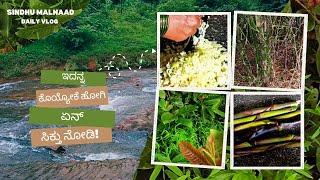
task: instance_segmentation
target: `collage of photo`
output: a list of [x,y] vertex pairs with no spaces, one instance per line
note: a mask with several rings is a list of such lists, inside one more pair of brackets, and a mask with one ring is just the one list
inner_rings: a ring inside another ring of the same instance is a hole
[[276,13],[235,11],[233,15],[229,12],[158,12],[157,17],[157,90],[156,94],[151,164],[218,169],[224,169],[228,162],[231,169],[302,169],[304,165],[304,88],[308,15],[302,14]]

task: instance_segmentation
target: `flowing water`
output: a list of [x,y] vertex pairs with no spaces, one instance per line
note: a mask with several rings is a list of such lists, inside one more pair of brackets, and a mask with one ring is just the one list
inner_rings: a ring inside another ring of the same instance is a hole
[[[76,161],[94,161],[113,160],[130,158],[138,159],[147,139],[148,131],[140,131],[126,130],[128,131],[113,130],[113,143],[100,144],[78,145],[66,147],[65,153],[58,153],[46,148],[32,148],[30,138],[30,130],[35,128],[54,127],[52,126],[46,126],[32,125],[28,123],[28,112],[30,107],[35,106],[35,90],[55,88],[61,88],[61,86],[53,85],[41,85],[39,80],[23,80],[15,82],[0,84],[0,173],[5,178],[8,169],[17,167],[23,164],[36,164],[41,168],[38,163],[66,163]],[[116,111],[116,124],[118,124],[127,118],[138,114],[146,109],[154,106],[154,101],[156,82],[156,73],[155,69],[147,69],[136,72],[128,71],[121,71],[122,76],[115,79],[110,78],[107,80],[109,100],[109,105],[105,106],[101,106],[100,109],[112,109]],[[38,170],[33,168],[33,172]],[[99,107],[90,107],[94,109]]]

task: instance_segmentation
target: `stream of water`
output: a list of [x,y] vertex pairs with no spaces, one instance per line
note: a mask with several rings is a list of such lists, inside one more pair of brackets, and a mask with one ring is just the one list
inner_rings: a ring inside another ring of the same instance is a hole
[[[35,96],[35,90],[54,88],[58,87],[54,85],[41,85],[39,80],[23,80],[15,82],[0,84],[0,164],[4,167],[7,165],[12,165],[25,163],[30,164],[37,162],[63,163],[73,161],[97,161],[114,159],[133,158],[138,159],[147,139],[148,131],[127,131],[113,130],[113,143],[101,144],[78,145],[66,147],[65,153],[58,153],[46,148],[32,148],[30,138],[30,130],[36,128],[51,127],[53,126],[44,126],[32,125],[28,123],[28,112],[30,107],[35,106],[35,102],[34,97],[28,99],[26,96]],[[126,71],[121,72],[122,76],[116,79],[108,79],[109,102],[108,109],[112,109],[116,111],[116,120],[117,124],[126,118],[135,115],[143,110],[154,106],[154,101],[156,82],[156,74],[155,69],[148,69],[136,72]],[[0,166],[0,172],[2,171]]]

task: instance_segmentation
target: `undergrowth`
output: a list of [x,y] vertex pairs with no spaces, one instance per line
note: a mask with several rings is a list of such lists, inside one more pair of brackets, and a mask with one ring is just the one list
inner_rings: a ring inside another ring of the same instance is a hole
[[296,89],[300,88],[303,40],[303,17],[272,16],[238,15],[237,34],[236,57],[235,84],[241,86],[253,86],[279,88],[292,88]]
[[156,161],[161,162],[188,163],[188,162],[181,153],[178,145],[182,142],[188,142],[196,148],[200,148],[204,146],[210,133],[210,130],[215,130],[220,137],[216,144],[220,146],[216,149],[221,153],[222,149],[223,126],[224,122],[225,95],[200,93],[182,92],[166,91],[160,90],[159,95],[158,119],[156,141]]

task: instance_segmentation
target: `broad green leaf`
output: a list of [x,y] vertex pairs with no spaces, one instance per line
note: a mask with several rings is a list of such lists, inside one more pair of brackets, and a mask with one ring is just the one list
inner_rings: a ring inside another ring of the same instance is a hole
[[288,2],[284,7],[282,11],[284,13],[291,13],[292,11],[291,5],[291,1],[289,0]]
[[209,176],[213,176],[220,172],[222,170],[215,169],[213,170],[212,170]]
[[8,38],[10,33],[11,21],[10,16],[7,15],[7,9],[11,8],[10,7],[8,3],[2,3],[4,4],[0,4],[0,33],[1,33],[3,37]]
[[208,178],[208,179],[213,180],[220,179],[227,180],[232,179],[232,177],[236,174],[233,172],[225,172],[221,171],[221,172],[211,176],[211,174]]
[[153,174],[151,174],[149,179],[152,180],[156,180],[159,174],[160,173],[163,166],[161,165],[156,165],[152,173]]
[[59,25],[52,25],[40,24],[36,24],[38,25],[29,26],[19,30],[19,31],[16,32],[16,35],[21,38],[28,39],[41,39],[48,36],[49,35],[53,33],[58,31],[59,30],[61,26]]
[[308,21],[308,31],[312,31],[314,29],[315,25],[315,21],[313,17],[311,16],[309,16]]
[[56,8],[62,4],[64,0],[60,0],[59,2],[55,4],[50,6],[50,9],[52,9]]
[[50,6],[47,4],[39,0],[29,0],[29,5],[30,9],[50,9]]
[[81,14],[82,10],[83,9],[78,9],[80,10],[75,10],[74,15],[70,16],[67,15],[57,16],[57,18],[59,22],[59,24],[63,24],[71,20],[77,16]]
[[241,171],[237,172],[233,177],[232,180],[254,180],[256,179],[255,175],[247,173],[241,173]]
[[166,95],[164,90],[160,90],[159,92],[159,96],[161,99],[165,99]]
[[174,166],[167,166],[169,169],[177,175],[179,176],[183,176],[184,175],[183,172],[178,168],[180,167]]
[[209,105],[215,108],[219,108],[219,107],[221,104],[221,98],[217,98],[213,99],[207,100],[204,102],[206,105]]
[[175,120],[174,117],[175,117],[172,113],[168,112],[164,112],[161,116],[161,119],[162,123],[166,124],[171,122]]
[[192,128],[193,126],[192,120],[190,119],[179,118],[178,120],[178,124],[179,123],[187,127]]
[[163,109],[165,106],[165,100],[164,99],[160,99],[158,105],[159,107]]

